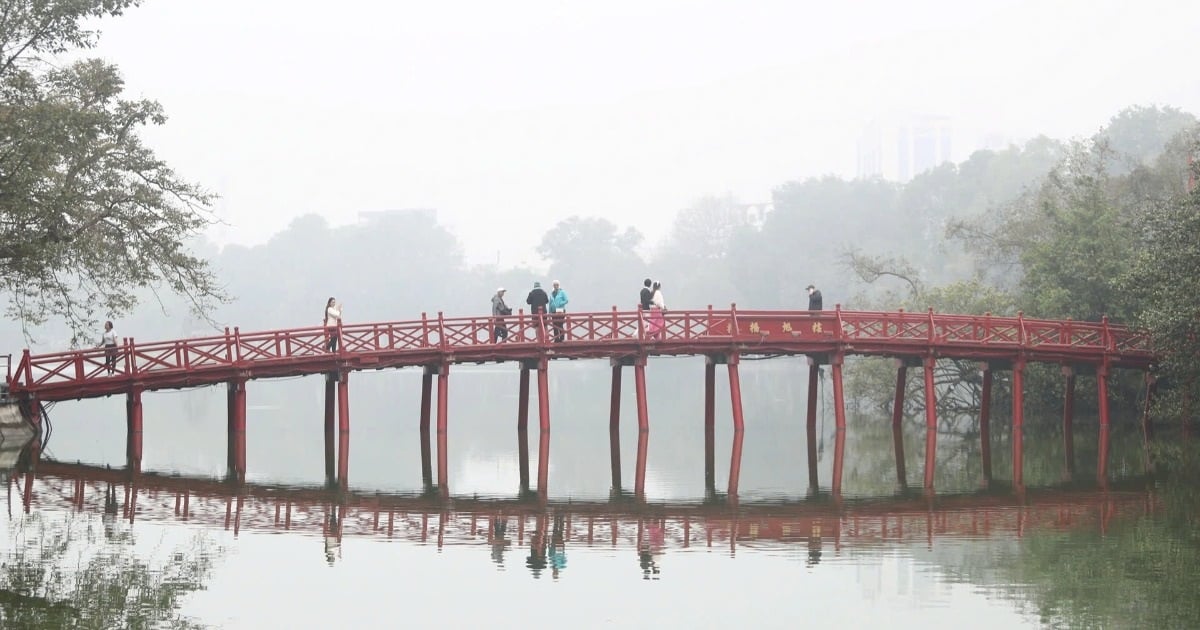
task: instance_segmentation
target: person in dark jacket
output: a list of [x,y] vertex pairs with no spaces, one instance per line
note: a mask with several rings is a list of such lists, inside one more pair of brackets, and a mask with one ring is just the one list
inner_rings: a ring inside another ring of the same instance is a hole
[[819,311],[823,308],[821,291],[817,289],[811,284],[806,287],[809,297],[808,311]]
[[528,294],[526,302],[530,307],[531,314],[543,325],[547,325],[550,322],[547,322],[545,316],[549,302],[549,296],[541,287],[540,282],[535,281],[532,289]]
[[651,307],[653,295],[652,282],[650,278],[646,278],[643,283],[643,287],[640,292],[640,309],[648,311]]

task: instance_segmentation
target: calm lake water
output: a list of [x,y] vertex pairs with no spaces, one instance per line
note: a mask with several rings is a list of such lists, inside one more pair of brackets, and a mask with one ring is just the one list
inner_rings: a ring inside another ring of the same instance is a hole
[[[437,438],[431,460],[423,463],[419,425],[420,371],[357,372],[350,377],[351,430],[346,488],[326,485],[323,382],[319,377],[249,382],[246,484],[226,482],[226,392],[216,388],[146,394],[143,474],[132,478],[125,470],[124,398],[59,403],[48,410],[54,430],[33,472],[13,471],[8,478],[0,607],[4,627],[184,627],[265,628],[391,627],[414,624],[525,628],[538,623],[625,627],[842,627],[1001,628],[1053,626],[1190,627],[1196,622],[1192,572],[1195,540],[1176,535],[1178,493],[1146,477],[1146,449],[1133,412],[1115,414],[1107,485],[1096,484],[1098,430],[1094,417],[1076,418],[1073,467],[1067,463],[1059,415],[1026,417],[1024,490],[1011,488],[1010,419],[998,404],[992,416],[990,481],[984,469],[977,421],[967,417],[944,423],[937,436],[935,493],[922,492],[926,439],[921,411],[907,418],[897,443],[887,411],[865,405],[854,411],[839,445],[827,381],[811,448],[804,423],[806,368],[794,358],[742,365],[746,428],[739,445],[731,430],[728,391],[718,378],[717,428],[711,468],[706,470],[702,360],[653,360],[648,371],[651,431],[639,441],[631,382],[625,382],[619,448],[610,449],[608,365],[600,362],[553,363],[550,371],[552,433],[544,440],[537,431],[536,382],[526,445],[516,431],[517,369],[511,366],[456,367],[451,374],[446,480],[437,479]],[[841,473],[840,493],[832,487],[836,463]]]

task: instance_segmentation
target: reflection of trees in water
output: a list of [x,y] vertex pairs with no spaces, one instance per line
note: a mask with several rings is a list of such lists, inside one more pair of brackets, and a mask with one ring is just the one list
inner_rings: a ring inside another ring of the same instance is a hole
[[60,519],[42,511],[12,521],[11,551],[5,553],[0,574],[0,626],[18,628],[86,627],[109,628],[202,627],[177,613],[184,597],[203,588],[218,549],[201,534],[160,561],[146,560],[135,552],[134,538],[128,526],[107,514],[101,518],[63,513]]

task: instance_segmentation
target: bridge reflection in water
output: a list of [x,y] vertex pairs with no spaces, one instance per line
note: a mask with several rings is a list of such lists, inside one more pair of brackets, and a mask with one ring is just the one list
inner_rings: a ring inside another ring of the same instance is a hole
[[1019,537],[1032,530],[1106,529],[1112,519],[1154,513],[1162,502],[1143,479],[1128,480],[1101,487],[1059,486],[1039,489],[996,484],[985,474],[983,491],[963,494],[912,493],[905,489],[902,451],[897,440],[898,493],[894,496],[868,499],[842,497],[840,489],[844,437],[839,431],[829,492],[819,490],[814,456],[809,461],[809,490],[806,497],[740,501],[736,491],[741,459],[740,434],[731,448],[729,485],[724,493],[713,487],[715,458],[710,441],[706,443],[706,495],[693,501],[647,502],[644,493],[647,434],[640,435],[633,493],[621,487],[619,448],[614,437],[612,455],[612,490],[608,501],[557,500],[547,496],[548,434],[542,434],[536,486],[531,486],[526,434],[521,433],[519,493],[507,499],[452,496],[445,485],[433,485],[428,448],[423,449],[424,493],[394,494],[350,490],[344,477],[322,486],[301,487],[161,474],[39,459],[35,443],[26,455],[23,471],[10,477],[8,493],[16,487],[27,513],[37,507],[102,513],[112,518],[198,524],[216,529],[322,536],[332,562],[344,536],[371,536],[435,544],[489,544],[497,562],[512,544],[529,549],[527,564],[536,573],[542,568],[556,569],[553,556],[567,545],[635,547],[645,576],[657,575],[655,554],[669,548],[726,547],[734,554],[739,544],[770,543],[807,546],[808,564],[817,563],[826,551],[840,552],[843,547],[922,542],[932,545],[935,538]]

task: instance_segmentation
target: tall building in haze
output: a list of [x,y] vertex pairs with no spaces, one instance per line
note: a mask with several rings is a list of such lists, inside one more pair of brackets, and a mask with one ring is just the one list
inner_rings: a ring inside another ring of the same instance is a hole
[[911,115],[892,119],[875,120],[865,128],[857,147],[857,174],[859,178],[881,177],[888,180],[906,182],[916,175],[952,159],[952,128],[950,119],[944,116],[924,115]]

